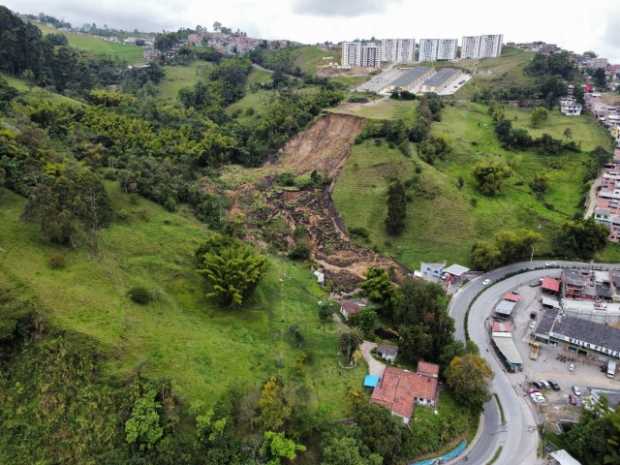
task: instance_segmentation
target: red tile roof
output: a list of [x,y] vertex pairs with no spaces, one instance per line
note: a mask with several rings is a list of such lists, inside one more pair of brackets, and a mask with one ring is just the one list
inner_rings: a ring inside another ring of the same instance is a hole
[[435,378],[393,367],[387,367],[380,382],[374,389],[371,399],[372,402],[385,407],[394,413],[402,417],[411,418],[415,404],[416,398],[436,401],[438,384],[438,380]]
[[513,302],[518,302],[521,300],[521,296],[512,292],[508,292],[503,295],[503,299],[506,300]]
[[417,373],[423,375],[437,378],[439,374],[439,365],[423,361],[419,361],[417,367]]
[[344,300],[341,304],[341,306],[345,312],[348,316],[354,315],[358,313],[362,310],[363,306],[364,305],[359,302],[351,300]]
[[559,280],[552,278],[548,277],[544,277],[543,279],[542,288],[544,290],[556,293],[558,293],[560,289],[560,284]]

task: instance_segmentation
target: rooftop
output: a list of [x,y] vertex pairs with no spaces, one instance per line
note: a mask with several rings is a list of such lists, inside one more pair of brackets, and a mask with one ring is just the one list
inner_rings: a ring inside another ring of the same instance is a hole
[[470,269],[464,266],[457,264],[453,264],[446,268],[443,272],[459,277],[464,274],[471,270]]
[[521,296],[520,295],[513,292],[508,292],[503,295],[503,300],[506,300],[512,302],[518,302],[521,300]]
[[562,449],[548,454],[560,465],[582,465],[579,461],[575,459],[566,451]]
[[496,305],[495,309],[495,313],[500,314],[506,316],[510,316],[512,313],[516,304],[516,302],[514,302],[506,300],[502,300]]
[[620,352],[620,329],[580,318],[569,316],[561,316],[560,318],[556,318],[550,330],[552,333],[588,343],[596,346],[603,347],[616,352]]
[[507,333],[504,335],[496,335],[492,337],[493,342],[502,354],[508,363],[515,365],[522,365],[523,361],[519,352],[513,340],[512,335]]
[[434,377],[438,377],[439,373],[439,365],[423,361],[419,361],[417,367],[417,373],[427,376]]
[[393,345],[386,344],[382,344],[377,347],[377,351],[382,355],[387,356],[396,356],[398,353],[398,347]]
[[543,290],[546,290],[551,292],[558,293],[560,289],[560,282],[556,279],[548,277],[544,277],[543,279],[542,286]]

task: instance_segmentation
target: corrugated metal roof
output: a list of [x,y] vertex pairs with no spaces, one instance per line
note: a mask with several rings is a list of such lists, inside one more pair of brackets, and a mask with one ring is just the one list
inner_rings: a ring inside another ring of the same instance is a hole
[[523,361],[517,348],[511,336],[510,337],[502,336],[493,336],[492,338],[494,343],[508,362],[513,365],[522,365]]
[[516,302],[506,301],[508,300],[502,300],[496,305],[495,309],[495,313],[500,314],[506,316],[510,316],[512,313],[516,304]]
[[581,465],[581,463],[570,455],[567,451],[562,449],[554,452],[550,453],[550,456],[560,465]]

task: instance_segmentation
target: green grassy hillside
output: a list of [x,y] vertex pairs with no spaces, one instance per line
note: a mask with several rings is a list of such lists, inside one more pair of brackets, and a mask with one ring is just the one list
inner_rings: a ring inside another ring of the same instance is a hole
[[[41,241],[36,227],[20,220],[24,199],[4,190],[0,199],[0,271],[29,290],[49,312],[47,316],[53,325],[86,335],[99,342],[104,350],[112,355],[108,368],[113,374],[126,375],[140,367],[147,376],[171,379],[175,391],[184,399],[212,402],[232,384],[257,385],[276,372],[286,378],[300,375],[296,368],[303,351],[289,346],[285,336],[290,325],[298,325],[306,339],[304,350],[312,354],[312,361],[305,366],[303,374],[311,390],[311,403],[335,418],[343,413],[345,394],[350,387],[360,385],[364,368],[341,372],[337,366],[337,333],[334,325],[320,326],[317,313],[317,301],[327,296],[314,282],[308,269],[274,257],[269,257],[269,271],[248,307],[242,310],[222,310],[204,297],[202,278],[194,271],[193,252],[209,232],[187,212],[171,214],[151,202],[121,193],[115,185],[108,185],[115,210],[127,217],[99,233],[97,254],[83,248],[68,250],[53,247]],[[127,296],[129,289],[139,285],[151,289],[159,298],[148,306],[135,305]],[[64,253],[66,268],[51,270],[48,264],[50,256]]]
[[[496,232],[504,229],[527,228],[543,233],[545,239],[536,253],[542,255],[549,252],[551,231],[559,224],[581,211],[582,179],[587,155],[571,153],[559,156],[545,156],[530,152],[510,152],[501,148],[495,136],[491,119],[488,115],[486,106],[470,103],[447,106],[442,113],[442,122],[433,124],[433,134],[445,138],[453,150],[446,160],[432,166],[420,160],[415,153],[410,160],[385,144],[378,146],[371,140],[353,147],[352,154],[336,184],[334,200],[348,227],[362,227],[370,231],[370,244],[414,267],[421,261],[467,262],[471,245],[478,240],[490,238]],[[413,200],[409,203],[406,231],[399,238],[391,238],[386,235],[383,222],[386,212],[386,196],[389,179],[395,177],[406,180],[416,177],[416,187],[409,191]],[[501,195],[489,198],[477,193],[471,173],[474,163],[491,155],[501,155],[514,170]],[[609,148],[609,137],[590,117],[570,119],[574,140],[581,142],[583,150],[589,150],[599,145]],[[543,200],[539,200],[532,194],[528,185],[534,176],[542,173],[549,177],[549,189]],[[555,114],[541,130],[557,135],[567,123],[564,117]],[[528,120],[527,111],[515,110],[523,124]],[[459,176],[464,179],[463,189],[457,187]]]
[[[497,89],[518,86],[525,86],[534,82],[534,78],[527,76],[524,72],[524,68],[533,58],[535,54],[533,52],[529,52],[514,48],[505,47],[501,57],[481,60],[464,60],[459,62],[457,66],[465,70],[473,75],[472,79],[456,93],[456,98],[469,98],[478,91],[489,88]],[[448,64],[444,66],[452,66]]]
[[186,66],[164,66],[164,70],[165,76],[158,86],[159,90],[159,95],[162,99],[175,101],[177,97],[179,90],[185,87],[190,87],[197,83],[200,79],[204,77],[208,71],[213,65],[207,61],[197,60]]
[[139,64],[144,62],[143,48],[135,45],[116,43],[103,40],[103,38],[89,34],[68,32],[64,32],[40,23],[34,23],[40,28],[43,33],[61,33],[67,37],[69,45],[94,56],[109,56],[123,60],[130,64]]

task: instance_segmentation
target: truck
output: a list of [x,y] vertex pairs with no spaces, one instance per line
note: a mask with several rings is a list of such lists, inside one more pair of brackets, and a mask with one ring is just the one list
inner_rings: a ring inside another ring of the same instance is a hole
[[616,361],[611,359],[608,361],[607,370],[607,377],[610,378],[614,378],[616,373]]
[[530,341],[529,344],[530,349],[529,358],[532,360],[537,360],[539,356],[540,350],[540,344],[536,342]]

